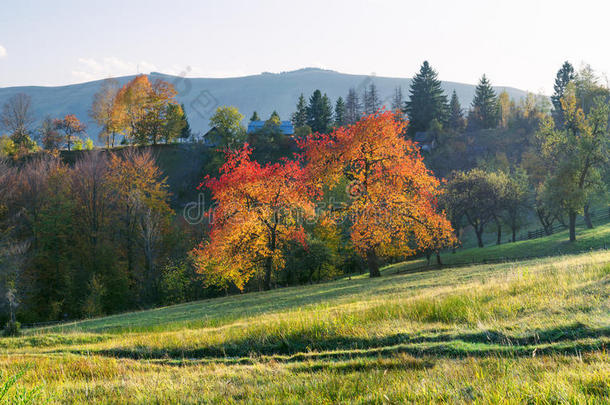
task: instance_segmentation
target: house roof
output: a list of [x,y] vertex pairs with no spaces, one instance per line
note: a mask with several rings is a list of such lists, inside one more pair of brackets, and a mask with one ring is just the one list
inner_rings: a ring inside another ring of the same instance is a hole
[[[294,127],[291,121],[281,121],[279,128],[282,132],[282,133],[286,135],[290,135],[294,134]],[[258,121],[251,121],[248,126],[247,133],[253,133],[258,131],[262,129],[265,124],[265,121],[260,120]]]

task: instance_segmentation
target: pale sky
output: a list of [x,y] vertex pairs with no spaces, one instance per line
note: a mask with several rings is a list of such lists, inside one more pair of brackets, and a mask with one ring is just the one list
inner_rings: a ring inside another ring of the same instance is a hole
[[279,1],[213,0],[192,1],[78,0],[0,0],[0,87],[23,85],[62,85],[109,77],[156,71],[193,77],[227,77],[317,67],[349,73],[411,78],[426,58],[438,72],[441,80],[475,83],[484,72],[494,84],[550,94],[555,73],[566,59],[578,68],[584,61],[603,74],[610,71],[610,1],[519,0],[403,1],[337,0]]

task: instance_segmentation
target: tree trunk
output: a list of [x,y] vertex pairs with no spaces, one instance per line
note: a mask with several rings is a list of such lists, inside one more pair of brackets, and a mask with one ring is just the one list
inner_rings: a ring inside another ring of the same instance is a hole
[[592,222],[590,211],[590,207],[587,203],[584,207],[584,219],[587,229],[593,229],[594,227],[593,223]]
[[437,265],[442,266],[441,255],[440,257],[440,252],[437,251],[436,253]]
[[502,230],[501,224],[500,224],[498,220],[497,225],[497,245],[499,245],[501,244]]
[[513,243],[516,242],[516,229],[514,226],[512,229],[512,241]]
[[265,272],[263,285],[263,289],[267,291],[271,289],[271,282],[272,262],[272,257],[268,257],[265,261]]
[[569,213],[569,238],[570,242],[575,242],[576,240],[576,234],[575,230],[576,222],[576,212],[572,210]]
[[372,278],[375,277],[380,277],[379,265],[378,260],[376,253],[374,249],[369,249],[366,254],[370,277]]
[[482,240],[482,235],[483,231],[476,228],[475,227],[475,232],[477,237],[478,245],[479,248],[483,248],[484,247],[483,238]]

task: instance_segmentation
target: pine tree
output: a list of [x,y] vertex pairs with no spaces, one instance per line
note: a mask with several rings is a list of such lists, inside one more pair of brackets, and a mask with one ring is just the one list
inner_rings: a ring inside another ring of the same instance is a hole
[[314,132],[326,133],[330,130],[332,119],[332,107],[329,99],[326,94],[322,95],[321,91],[316,89],[310,98],[307,108],[307,124],[312,130]]
[[274,110],[270,116],[270,118],[265,122],[272,125],[279,126],[281,123],[281,119],[278,113]]
[[557,73],[554,85],[554,92],[551,99],[554,109],[553,114],[556,122],[560,127],[564,121],[563,116],[563,110],[561,104],[561,99],[564,95],[567,85],[575,79],[576,77],[575,71],[572,65],[566,60]]
[[405,104],[405,112],[408,116],[410,122],[407,131],[411,135],[415,135],[415,133],[427,130],[431,121],[435,119],[442,123],[447,120],[448,107],[447,98],[441,86],[441,82],[437,77],[437,72],[431,68],[428,62],[424,61],[419,71],[413,79],[410,88],[410,99]]
[[307,106],[305,98],[302,92],[298,100],[297,104],[296,109],[292,116],[292,122],[295,128],[304,127],[307,123]]
[[448,127],[458,132],[462,132],[465,128],[466,124],[464,116],[461,105],[458,98],[456,91],[454,90],[452,94],[451,99],[449,105],[449,112]]
[[335,120],[335,125],[336,127],[340,127],[346,125],[346,106],[344,101],[342,97],[339,97],[336,102],[335,107],[335,112],[334,116]]
[[350,88],[346,100],[346,123],[349,125],[356,123],[360,118],[362,114],[362,107],[357,93],[354,88]]
[[372,81],[368,88],[368,90],[365,88],[363,97],[364,101],[364,110],[365,114],[374,114],[380,109],[381,105],[377,88],[375,84]]
[[471,110],[470,110],[468,118],[468,125],[472,130],[483,129],[488,129],[497,127],[499,118],[498,102],[496,94],[487,78],[484,74],[476,88]]
[[250,122],[256,121],[260,121],[260,118],[256,111],[254,111],[250,119]]

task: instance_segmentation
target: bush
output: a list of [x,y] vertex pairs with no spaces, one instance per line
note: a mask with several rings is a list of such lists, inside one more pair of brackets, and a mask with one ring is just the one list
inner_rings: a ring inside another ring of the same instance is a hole
[[21,333],[21,325],[19,322],[15,321],[11,321],[9,320],[6,324],[3,332],[4,336],[19,336]]

